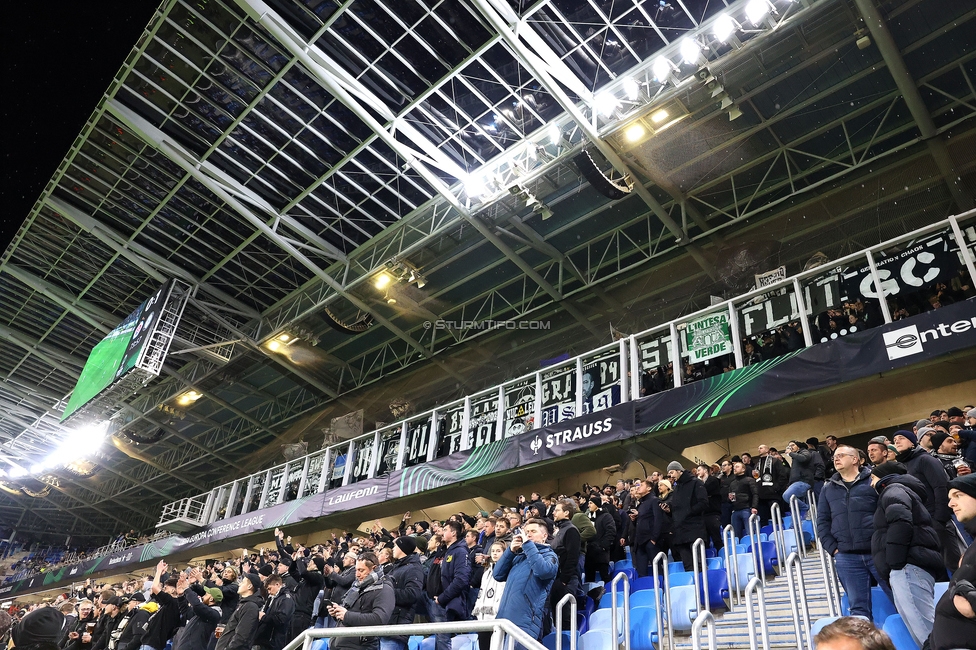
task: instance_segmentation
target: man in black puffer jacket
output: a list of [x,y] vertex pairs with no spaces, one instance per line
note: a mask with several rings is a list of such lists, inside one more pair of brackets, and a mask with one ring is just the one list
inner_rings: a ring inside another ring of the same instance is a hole
[[[417,606],[424,592],[424,573],[420,558],[415,552],[416,544],[413,536],[402,536],[395,539],[393,552],[394,562],[386,577],[393,587],[395,605],[389,623],[391,625],[413,624]],[[405,650],[407,646],[408,636],[380,638],[380,650]]]
[[817,529],[823,549],[836,560],[839,579],[849,597],[851,616],[862,616],[872,621],[871,586],[872,575],[880,584],[882,581],[871,556],[871,539],[873,531],[873,519],[877,508],[878,494],[871,484],[869,469],[859,467],[859,456],[856,450],[848,446],[838,446],[834,452],[833,461],[836,472],[824,485],[818,503]]
[[673,461],[668,466],[668,476],[674,487],[674,493],[670,502],[670,510],[673,522],[672,550],[676,558],[682,561],[685,571],[693,571],[693,560],[692,545],[699,539],[705,539],[706,535],[704,513],[708,506],[708,498],[704,483],[688,470],[684,469],[679,462]]
[[940,461],[920,445],[914,433],[907,430],[898,430],[892,436],[892,441],[897,450],[896,460],[904,465],[910,475],[915,477],[922,483],[925,491],[924,498],[925,506],[935,522],[935,527],[940,537],[944,567],[952,572],[958,568],[961,555],[957,534],[951,519],[951,512],[948,506],[948,476]]
[[874,517],[874,530],[871,543],[872,554],[876,568],[889,587],[896,609],[902,617],[917,645],[921,647],[931,632],[934,618],[934,584],[937,576],[945,576],[939,539],[931,517],[923,502],[925,488],[919,480],[908,474],[904,465],[896,462],[886,462],[872,469],[871,483],[879,493],[878,505]]

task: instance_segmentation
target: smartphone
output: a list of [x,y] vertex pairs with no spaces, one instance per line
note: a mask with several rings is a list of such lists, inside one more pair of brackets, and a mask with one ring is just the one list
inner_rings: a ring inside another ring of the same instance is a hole
[[334,604],[332,600],[330,599],[323,599],[321,602],[321,607],[327,608],[332,606]]

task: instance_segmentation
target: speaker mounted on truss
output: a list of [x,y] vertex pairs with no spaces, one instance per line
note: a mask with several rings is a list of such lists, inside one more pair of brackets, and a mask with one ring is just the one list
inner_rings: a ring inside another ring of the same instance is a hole
[[574,157],[573,161],[580,173],[591,185],[600,194],[612,200],[618,200],[628,195],[632,190],[632,184],[628,182],[626,178],[615,180],[605,175],[596,164],[588,151],[583,151]]
[[370,314],[364,314],[353,323],[347,323],[334,314],[327,308],[325,308],[323,317],[332,328],[343,333],[353,335],[361,333],[368,329],[374,323],[374,317]]

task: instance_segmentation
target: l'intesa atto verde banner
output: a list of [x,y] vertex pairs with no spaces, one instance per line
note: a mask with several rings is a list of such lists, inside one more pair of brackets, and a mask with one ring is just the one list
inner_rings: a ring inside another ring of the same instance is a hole
[[67,584],[93,574],[134,570],[164,556],[253,533],[425,492],[578,452],[603,444],[649,435],[895,369],[976,346],[976,298],[884,326],[860,332],[635,401],[614,406],[542,429],[537,429],[368,480],[257,511],[222,520],[186,536],[176,536],[0,586],[0,597],[29,593]]

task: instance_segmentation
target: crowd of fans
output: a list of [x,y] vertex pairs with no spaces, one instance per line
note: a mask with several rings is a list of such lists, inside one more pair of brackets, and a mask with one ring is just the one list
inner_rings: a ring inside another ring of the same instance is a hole
[[[164,650],[171,641],[173,650],[279,650],[310,627],[352,627],[413,623],[418,617],[435,622],[503,618],[538,639],[553,629],[554,604],[565,596],[600,599],[615,561],[623,559],[629,546],[637,575],[648,575],[650,560],[663,551],[693,570],[692,546],[699,538],[720,549],[723,526],[730,524],[742,538],[751,514],[768,523],[774,502],[787,509],[793,495],[804,507],[811,494],[817,499],[817,524],[822,546],[835,560],[853,614],[871,620],[870,586],[876,582],[888,593],[919,645],[928,640],[932,649],[963,647],[976,637],[976,547],[964,524],[976,524],[976,408],[942,410],[886,437],[873,438],[864,451],[838,443],[837,439],[793,441],[781,452],[767,445],[716,464],[687,468],[675,460],[663,474],[589,487],[570,495],[532,493],[515,507],[453,515],[446,521],[414,521],[408,511],[391,531],[376,521],[369,536],[335,535],[326,543],[304,547],[276,528],[274,547],[177,571],[160,560],[152,577],[109,586],[87,583],[57,599],[52,607],[64,615],[56,644],[59,650]],[[398,637],[344,637],[331,640],[332,649],[405,650],[408,638]],[[829,631],[825,638],[876,632],[847,622]],[[934,608],[934,582],[950,579],[950,588]],[[451,648],[450,634],[435,638],[437,650]],[[478,639],[483,650],[490,648],[490,633]]]

